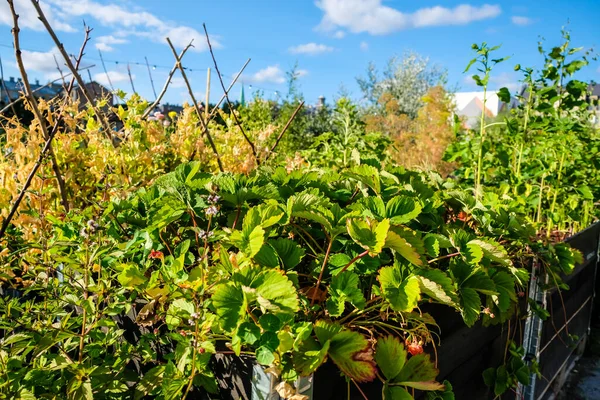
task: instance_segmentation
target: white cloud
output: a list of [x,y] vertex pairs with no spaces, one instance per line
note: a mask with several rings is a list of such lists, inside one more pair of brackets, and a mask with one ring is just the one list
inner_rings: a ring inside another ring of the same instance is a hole
[[[26,28],[38,31],[46,30],[40,20],[39,22],[37,13],[32,5],[30,0],[14,0],[15,11],[20,16],[18,21],[20,28]],[[61,18],[57,18],[59,14],[56,9],[52,7],[46,2],[40,2],[41,8],[53,29],[57,31],[74,32],[74,28]],[[13,24],[13,19],[7,1],[0,1],[0,24],[12,26]]]
[[365,41],[361,41],[359,46],[361,51],[368,51],[369,47],[368,43]]
[[299,79],[300,78],[305,76],[309,74],[308,70],[303,69],[300,69],[296,70],[296,75]]
[[[112,70],[107,72],[110,79],[110,83],[115,84],[129,80],[129,77],[127,73],[119,72],[121,71]],[[109,82],[108,78],[106,74],[102,72],[103,73],[98,73],[93,75],[93,79],[100,84],[105,86],[109,86]],[[132,79],[135,80],[135,74],[132,74]]]
[[184,79],[181,77],[173,77],[171,80],[170,87],[177,88],[185,88],[186,86]]
[[98,50],[107,52],[115,50],[112,45],[128,43],[126,39],[113,36],[114,35],[108,35],[106,36],[100,36],[96,38],[95,46]]
[[334,48],[323,44],[318,44],[314,42],[300,45],[289,48],[289,52],[293,54],[299,54],[316,55],[331,52],[335,49]]
[[406,29],[445,25],[463,25],[475,21],[497,17],[501,12],[501,6],[485,4],[479,7],[466,4],[459,5],[453,8],[449,8],[438,6],[419,9],[412,13],[404,13],[396,9],[382,5],[382,0],[317,0],[316,5],[325,13],[318,28],[323,31],[332,31],[339,28],[345,28],[354,33],[366,32],[373,35],[383,35]]
[[511,19],[512,23],[516,25],[523,26],[529,25],[533,23],[533,21],[531,18],[523,16],[512,16]]
[[[116,33],[120,38],[131,35],[143,37],[158,43],[165,44],[165,37],[169,37],[176,47],[185,47],[192,39],[195,45],[191,50],[202,52],[208,49],[204,34],[193,28],[162,19],[151,13],[144,11],[133,11],[116,4],[105,4],[91,0],[48,0],[61,14],[74,18],[91,17],[103,25],[119,29]],[[222,47],[218,38],[211,36],[211,44],[216,48]]]
[[339,30],[334,33],[333,37],[337,39],[342,39],[344,38],[346,34],[345,31],[341,30]]
[[59,62],[63,71],[66,67],[62,68],[63,61],[61,64],[62,56],[57,48],[55,46],[47,52],[42,52],[22,50],[22,58],[25,69],[44,73],[46,75],[54,74],[57,73],[57,67],[55,59]]
[[270,83],[281,84],[285,82],[285,76],[283,70],[277,65],[273,65],[260,70],[255,73],[245,80],[254,83]]

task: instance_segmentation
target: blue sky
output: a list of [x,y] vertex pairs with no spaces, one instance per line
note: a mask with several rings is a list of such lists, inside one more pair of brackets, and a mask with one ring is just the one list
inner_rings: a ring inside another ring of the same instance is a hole
[[[197,96],[203,99],[206,88],[206,68],[213,65],[203,35],[202,22],[206,23],[216,48],[215,54],[227,86],[232,77],[248,58],[252,59],[243,77],[247,97],[258,88],[269,98],[286,91],[285,72],[297,62],[301,75],[299,85],[307,101],[313,103],[322,94],[329,100],[335,96],[342,84],[355,98],[361,95],[354,78],[363,74],[370,60],[383,69],[389,57],[413,50],[448,69],[450,84],[464,91],[477,89],[461,74],[471,56],[471,43],[485,41],[492,45],[502,44],[499,56],[510,55],[511,59],[495,71],[492,85],[514,87],[520,77],[511,70],[516,63],[540,67],[541,59],[537,51],[538,37],[545,37],[548,46],[559,43],[561,27],[569,23],[574,45],[598,48],[600,44],[600,0],[506,1],[491,2],[438,0],[434,1],[378,0],[195,0],[40,0],[69,53],[77,53],[82,39],[82,19],[94,29],[84,60],[88,65],[97,64],[90,71],[93,79],[106,83],[106,78],[99,60],[98,50],[102,51],[113,85],[130,93],[131,88],[126,70],[129,61],[136,89],[144,98],[153,99],[148,73],[143,58],[148,57],[157,92],[161,88],[174,59],[164,37],[170,36],[179,50],[194,37],[195,48],[188,52],[183,60]],[[33,13],[29,0],[14,0],[21,22],[24,57],[31,78],[45,82],[56,77],[57,72],[53,57],[57,50]],[[0,49],[5,77],[17,75],[10,28],[12,22],[5,0],[0,0]],[[187,91],[178,77],[164,99],[169,102],[180,103],[187,100]],[[600,81],[600,64],[594,63],[578,78]],[[215,102],[222,92],[213,72],[211,99]],[[239,98],[239,85],[232,92],[233,98]]]

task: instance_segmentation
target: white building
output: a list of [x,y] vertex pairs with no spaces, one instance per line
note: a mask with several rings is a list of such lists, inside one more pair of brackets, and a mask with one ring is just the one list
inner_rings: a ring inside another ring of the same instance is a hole
[[[484,98],[484,92],[458,92],[453,94],[453,99],[457,115],[462,119],[465,127],[474,128],[479,125],[482,112],[484,108],[483,102]],[[486,96],[485,112],[486,118],[492,118],[497,116],[504,104],[498,97],[497,92],[493,91],[487,91]]]

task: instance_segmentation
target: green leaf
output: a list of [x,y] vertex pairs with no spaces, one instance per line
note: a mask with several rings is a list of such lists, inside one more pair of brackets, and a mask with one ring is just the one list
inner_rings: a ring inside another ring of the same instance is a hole
[[388,336],[378,340],[376,345],[375,360],[379,368],[387,380],[390,381],[394,379],[400,372],[404,366],[407,357],[407,353],[403,345],[397,337],[392,336]]
[[183,298],[180,298],[173,301],[169,307],[165,320],[169,328],[172,329],[176,327],[184,320],[189,319],[191,315],[195,312],[194,304]]
[[461,249],[461,253],[465,259],[469,264],[478,264],[482,260],[483,256],[483,251],[477,243],[470,242]]
[[497,93],[499,99],[504,103],[509,103],[511,99],[511,95],[509,90],[505,87],[503,87],[499,89]]
[[368,251],[370,256],[374,256],[380,253],[386,241],[389,227],[389,220],[385,219],[380,222],[373,220],[367,220],[366,222],[362,220],[349,218],[346,222],[348,232],[352,239],[362,247]]
[[364,308],[366,301],[362,292],[359,288],[359,279],[358,275],[350,271],[345,271],[333,277],[329,289],[330,296],[327,301],[326,306],[329,314],[334,317],[340,316],[344,311],[346,302],[350,303],[355,307],[359,309]]
[[508,373],[505,366],[503,365],[496,370],[496,374],[494,386],[494,392],[498,397],[509,389]]
[[275,250],[277,254],[281,260],[283,264],[284,268],[288,270],[296,267],[301,261],[305,254],[305,250],[293,240],[284,238],[279,238],[275,240],[269,240],[268,242]]
[[260,328],[251,322],[244,322],[238,327],[237,334],[242,340],[246,344],[252,345],[259,339],[261,335]]
[[292,315],[299,310],[299,302],[297,292],[292,283],[284,273],[279,270],[268,270],[262,272],[256,276],[252,282],[251,287],[256,289],[257,301],[263,310],[268,310],[276,314],[278,313]]
[[264,346],[262,346],[257,349],[255,353],[257,362],[263,365],[271,365],[275,360],[275,356],[272,350]]
[[396,225],[406,224],[418,217],[421,212],[422,208],[421,204],[420,204],[412,198],[403,196],[396,196],[387,202],[386,207],[386,212],[387,216],[390,220],[391,224]]
[[346,376],[359,382],[365,382],[372,381],[376,376],[376,368],[373,359],[371,347],[369,341],[360,333],[349,330],[342,330],[331,339],[331,345],[328,353],[331,359]]
[[498,294],[493,280],[482,270],[476,270],[466,279],[460,283],[460,288],[470,288],[487,295],[494,295]]
[[[393,228],[388,231],[385,241],[385,247],[390,248],[395,251],[412,264],[419,266],[423,266],[424,264],[415,242],[411,240],[411,237],[406,234],[406,231]],[[413,243],[409,242],[410,239]]]
[[248,234],[244,231],[234,231],[231,236],[231,242],[241,251],[246,255],[251,258],[255,256],[260,250],[264,243],[264,237],[265,233],[264,229],[260,226],[255,226]]
[[410,312],[416,307],[420,296],[420,290],[419,279],[415,276],[411,275],[403,276],[399,266],[388,266],[380,269],[378,279],[381,285],[382,295],[390,304],[395,311],[402,312]]
[[143,377],[135,387],[135,393],[134,398],[138,400],[148,395],[156,395],[159,388],[161,387],[165,369],[165,365],[159,365],[149,370]]
[[314,372],[325,360],[331,343],[329,340],[320,345],[313,337],[308,337],[297,346],[297,351],[293,351],[293,362],[296,369],[302,376],[307,376]]
[[353,167],[348,171],[344,172],[344,175],[355,179],[369,187],[377,194],[381,194],[381,184],[379,170],[371,165],[363,164],[362,165]]
[[459,290],[460,298],[461,314],[467,326],[471,327],[479,319],[479,315],[481,310],[481,300],[478,294],[475,290],[468,288],[463,288]]
[[280,330],[282,326],[282,323],[280,319],[276,316],[272,314],[264,314],[259,318],[259,322],[261,326],[265,331],[276,332]]
[[398,386],[391,386],[386,383],[383,389],[383,400],[414,400],[413,396],[407,392],[407,390],[402,387]]
[[243,291],[232,283],[218,285],[215,289],[215,291],[212,297],[212,302],[216,310],[217,315],[220,317],[222,326],[226,331],[230,331],[236,328],[239,322],[245,320],[247,304]]
[[452,306],[456,305],[457,298],[452,280],[451,280],[444,271],[434,269],[430,270],[421,269],[416,271],[420,284],[421,292],[432,298]]
[[500,271],[495,273],[492,277],[498,295],[492,295],[492,298],[502,313],[503,312],[507,312],[509,308],[512,301],[516,302],[517,300],[515,292],[515,282],[513,277],[509,274],[503,271]]
[[484,257],[492,261],[500,264],[506,266],[512,266],[512,261],[508,255],[506,250],[503,246],[489,238],[484,239],[479,239],[471,240],[468,244],[474,244],[478,246],[482,251]]
[[410,357],[399,374],[393,381],[393,382],[403,386],[407,386],[422,390],[439,390],[444,389],[444,385],[434,381],[439,372],[435,367],[430,358],[429,354],[422,353]]
[[279,267],[279,259],[277,255],[275,250],[268,244],[264,244],[260,249],[254,257],[254,261],[259,265],[264,266],[271,268],[275,268]]
[[439,256],[440,252],[440,242],[437,237],[429,234],[425,236],[423,240],[426,251],[429,256],[435,258]]
[[147,282],[147,279],[137,266],[129,264],[125,265],[123,269],[117,278],[119,282],[122,285],[127,288],[135,288],[144,284]]

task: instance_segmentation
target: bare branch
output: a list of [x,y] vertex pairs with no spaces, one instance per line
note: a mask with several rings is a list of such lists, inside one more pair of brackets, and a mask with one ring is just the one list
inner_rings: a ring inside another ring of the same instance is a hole
[[210,144],[217,159],[217,161],[220,171],[223,172],[224,170],[218,151],[210,134],[207,126],[204,121],[202,113],[196,100],[192,89],[180,59],[172,43],[168,37],[167,41],[171,49],[176,60],[176,65],[179,69],[186,85],[190,96],[194,105],[198,118],[202,126],[204,132]]
[[1,110],[0,109],[0,114],[1,114],[6,110],[11,107],[14,116],[18,115],[17,114],[16,110],[13,106],[17,103],[12,100],[10,93],[4,82],[3,66],[2,61],[0,56],[0,79],[3,90],[5,90],[9,104]]
[[115,90],[107,70],[106,67],[102,54],[103,53],[99,50],[98,50],[102,66],[106,76],[107,80],[112,91],[114,92]]
[[157,96],[156,92],[152,75],[149,63],[147,58],[145,55],[145,59],[147,68],[149,75],[151,85],[155,99],[157,98]]
[[276,148],[278,145],[281,139],[295,118],[297,114],[303,106],[305,101],[301,101],[300,103],[291,116],[287,122],[283,129],[278,136],[274,144],[265,157],[265,161],[266,161]]
[[233,108],[231,103],[220,72],[218,66],[212,47],[209,36],[207,31],[206,24],[203,24],[204,29],[211,56],[212,57],[216,72],[220,82],[223,92],[224,90],[225,97],[235,121],[242,133],[245,139],[250,146],[253,155],[257,164],[260,165],[260,160],[256,152],[255,146],[247,135],[240,122]]
[[236,75],[227,89],[221,97],[219,101],[216,105],[211,111],[207,120],[210,120],[216,113],[219,107],[225,99],[229,92],[237,81],[251,60],[250,57]]
[[132,77],[129,62],[127,65],[127,69],[130,82],[132,88],[132,92],[135,93],[137,93],[136,92],[133,81]]
[[[160,93],[153,103],[147,108],[141,118],[146,118],[155,107],[159,104],[167,90],[170,83],[174,74],[178,68],[178,61],[176,61],[175,64],[169,73],[166,81]],[[182,51],[177,58],[177,60],[181,60],[189,48],[193,46],[191,41]]]
[[[25,195],[31,183],[39,168],[42,164],[45,157],[51,150],[51,144],[57,132],[59,127],[62,122],[64,110],[62,110],[58,116],[38,157],[38,159],[27,178],[17,198],[13,204],[7,216],[4,220],[0,229],[0,239],[3,237],[9,225]],[[89,34],[90,30],[86,29],[85,37],[78,56],[76,60],[75,69],[78,70],[84,53],[84,50],[89,40]],[[69,101],[70,95],[74,87],[75,80],[75,76],[72,76],[69,85],[66,90],[64,101],[65,105]],[[12,0],[9,0],[9,4],[12,6]]]
[[[39,109],[37,101],[32,92],[21,54],[19,35],[20,31],[18,23],[19,15],[16,13],[13,0],[8,0],[9,5],[13,19],[13,27],[12,31],[14,40],[15,57],[22,77],[26,97],[34,115],[38,122],[45,140],[49,139],[49,135],[46,121]],[[68,213],[69,209],[69,203],[63,178],[50,142],[48,151],[52,162],[52,168],[55,174],[63,206]]]
[[[67,66],[72,73],[89,105],[93,110],[95,114],[99,119],[104,128],[106,137],[110,139],[114,147],[116,143],[113,139],[110,125],[105,115],[96,107],[86,87],[84,82],[67,53],[62,43],[59,39],[51,26],[42,10],[38,0],[30,0],[36,10],[38,17],[52,38],[61,54],[65,60]],[[92,31],[88,27],[87,31]]]
[[[44,85],[34,90],[32,90],[32,94],[42,90],[47,87],[63,79],[62,77],[51,81]],[[2,109],[0,109],[0,114],[4,113],[7,109],[13,106],[23,100],[23,97],[18,97],[20,98],[16,99],[10,103]],[[93,64],[92,65],[84,67],[85,68],[78,68],[79,71],[83,71],[89,69],[90,69],[96,66],[97,65]],[[68,77],[69,76],[73,74],[69,72],[69,73],[64,74],[64,78]],[[65,86],[65,91],[66,89],[66,84]],[[0,64],[1,66],[1,61]]]

